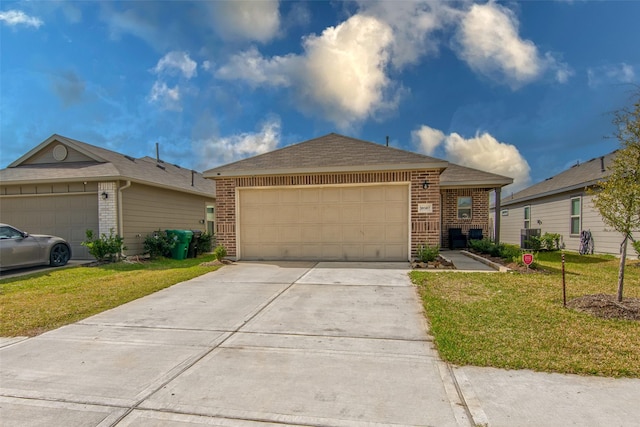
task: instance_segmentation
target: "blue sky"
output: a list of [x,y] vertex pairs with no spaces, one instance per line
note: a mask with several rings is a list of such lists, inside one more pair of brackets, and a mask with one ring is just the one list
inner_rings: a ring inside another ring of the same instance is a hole
[[632,92],[640,82],[640,1],[418,2],[310,2],[246,1],[224,2],[123,1],[119,2],[4,1],[0,2],[0,167],[4,167],[55,133],[137,157],[155,154],[156,141],[165,160],[201,171],[222,164],[333,132],[382,143],[388,135],[393,146],[446,159],[460,164],[513,177],[516,181],[503,195],[553,175],[579,161],[586,161],[614,150],[619,143],[605,137],[613,132],[610,112],[628,104]]

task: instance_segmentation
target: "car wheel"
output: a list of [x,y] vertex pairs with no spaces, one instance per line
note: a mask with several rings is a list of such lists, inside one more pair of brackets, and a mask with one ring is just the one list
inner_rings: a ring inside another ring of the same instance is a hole
[[66,245],[62,244],[57,244],[51,249],[50,256],[50,266],[61,266],[65,265],[69,261],[70,255],[70,250]]

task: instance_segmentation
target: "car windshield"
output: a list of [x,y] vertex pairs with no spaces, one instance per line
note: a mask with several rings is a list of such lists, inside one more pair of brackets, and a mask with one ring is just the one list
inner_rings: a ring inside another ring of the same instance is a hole
[[11,227],[3,226],[1,227],[0,228],[0,239],[11,239],[22,238],[23,234],[18,230]]

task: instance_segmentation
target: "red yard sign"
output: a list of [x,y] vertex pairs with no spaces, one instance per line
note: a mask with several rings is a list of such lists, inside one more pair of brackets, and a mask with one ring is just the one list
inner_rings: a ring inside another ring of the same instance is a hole
[[528,266],[532,264],[534,259],[533,254],[528,253],[524,253],[522,256],[522,260],[524,264]]

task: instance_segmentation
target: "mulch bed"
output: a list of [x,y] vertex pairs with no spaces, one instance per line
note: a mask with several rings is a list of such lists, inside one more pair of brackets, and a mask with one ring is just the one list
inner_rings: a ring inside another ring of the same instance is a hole
[[443,257],[439,256],[434,261],[430,262],[426,262],[412,261],[411,265],[413,269],[455,269],[455,266],[450,262],[446,260]]
[[640,298],[623,298],[623,302],[617,302],[615,295],[599,294],[587,295],[572,300],[567,303],[567,307],[571,308],[578,311],[586,312],[594,316],[606,319],[640,320]]

